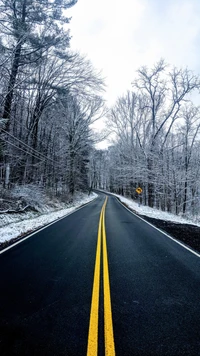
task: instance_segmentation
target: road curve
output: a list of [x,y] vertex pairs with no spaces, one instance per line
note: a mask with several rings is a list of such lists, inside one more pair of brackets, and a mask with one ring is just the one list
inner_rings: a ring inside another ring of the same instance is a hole
[[[200,309],[199,305],[200,285],[200,258],[143,221],[124,208],[116,198],[109,196],[105,206],[105,195],[101,194],[98,198],[83,208],[41,231],[0,255],[0,278],[1,282],[0,305],[0,355],[87,355],[92,298],[95,278],[99,280],[99,291],[95,294],[98,301],[97,339],[98,355],[115,356],[154,355],[200,355]],[[106,336],[105,326],[107,318],[112,318],[114,346],[105,348]],[[97,261],[98,239],[99,238],[99,273],[95,276],[94,269]],[[111,297],[111,311],[105,312],[105,305]],[[106,267],[106,256],[109,265]]]
[[109,198],[106,210],[106,223],[108,255],[110,270],[110,283],[112,302],[113,321],[115,337],[116,354],[121,356],[140,355],[167,355],[171,356],[180,355],[200,355],[200,306],[199,302],[200,290],[200,259],[195,255],[125,209],[121,205],[115,198]]

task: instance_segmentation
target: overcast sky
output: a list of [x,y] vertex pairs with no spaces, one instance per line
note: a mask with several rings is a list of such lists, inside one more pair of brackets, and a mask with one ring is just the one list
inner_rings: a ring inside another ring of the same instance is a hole
[[131,82],[135,76],[135,71],[142,65],[150,66],[163,57],[170,64],[189,68],[200,74],[200,0],[99,0],[78,0],[78,3],[68,11],[69,16],[72,16],[70,27],[72,37],[71,44],[71,48],[79,51],[87,56],[92,62],[95,68],[101,69],[104,77],[106,77],[107,90],[105,96],[109,105],[113,104],[117,97],[124,93],[126,90],[131,88]]

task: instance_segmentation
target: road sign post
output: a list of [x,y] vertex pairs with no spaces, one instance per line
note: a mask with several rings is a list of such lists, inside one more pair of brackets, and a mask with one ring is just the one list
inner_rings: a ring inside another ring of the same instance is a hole
[[138,205],[140,208],[140,196],[142,193],[142,188],[141,187],[137,187],[136,190],[136,191],[138,194]]

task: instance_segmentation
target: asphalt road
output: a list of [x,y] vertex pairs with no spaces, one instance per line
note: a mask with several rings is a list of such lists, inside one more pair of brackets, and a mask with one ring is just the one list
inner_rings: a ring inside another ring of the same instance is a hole
[[[92,310],[98,309],[97,315],[93,318],[98,327],[98,356],[113,356],[155,355],[200,355],[200,258],[178,244],[128,211],[113,197],[109,196],[105,207],[105,195],[100,195],[98,199],[65,218],[39,232],[0,255],[0,355],[38,355],[97,356],[93,351],[89,352],[89,339],[94,337],[94,326],[90,328]],[[105,255],[107,250],[109,278],[105,283],[107,271]],[[99,274],[93,274],[99,259]],[[99,287],[95,290],[95,283],[99,278]],[[113,335],[109,335],[112,321]],[[96,292],[97,301],[92,304]],[[110,296],[112,305],[108,305]],[[104,331],[105,323],[108,330]],[[99,258],[97,252],[99,247]],[[108,346],[105,351],[106,342]]]

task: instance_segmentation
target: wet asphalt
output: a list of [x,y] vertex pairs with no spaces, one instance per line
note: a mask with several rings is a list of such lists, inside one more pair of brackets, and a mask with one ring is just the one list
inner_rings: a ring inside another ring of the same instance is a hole
[[[87,343],[96,250],[97,236],[100,212],[106,195],[101,194],[97,199],[65,218],[39,232],[0,255],[0,355],[60,355],[75,356],[87,354]],[[113,323],[116,356],[147,355],[200,355],[200,258],[178,244],[134,215],[123,207],[116,198],[109,196],[105,216]],[[101,278],[100,306],[99,317],[99,356],[104,356],[102,277]]]

